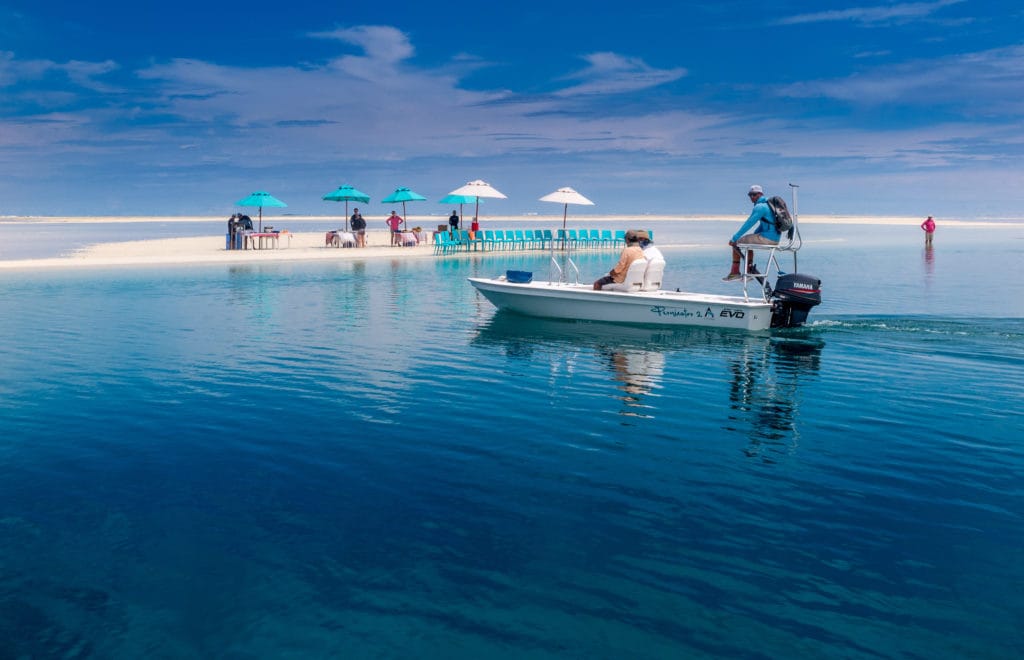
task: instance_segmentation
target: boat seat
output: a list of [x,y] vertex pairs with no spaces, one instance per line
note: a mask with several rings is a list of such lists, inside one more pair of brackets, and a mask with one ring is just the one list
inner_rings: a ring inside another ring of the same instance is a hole
[[611,283],[603,286],[601,290],[608,291],[631,292],[642,290],[644,282],[644,275],[647,268],[648,262],[645,258],[640,258],[631,263],[627,271],[625,278],[622,283]]
[[663,275],[667,262],[663,259],[655,259],[648,262],[644,274],[642,288],[643,291],[656,291],[661,288]]

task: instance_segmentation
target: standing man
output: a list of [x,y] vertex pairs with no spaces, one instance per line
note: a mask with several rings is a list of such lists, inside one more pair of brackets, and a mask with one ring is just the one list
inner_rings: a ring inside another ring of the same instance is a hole
[[453,209],[449,218],[450,231],[453,232],[459,230],[459,223],[460,219],[458,215]]
[[936,228],[936,224],[932,216],[928,216],[926,220],[921,224],[921,228],[925,231],[925,247],[931,247],[932,245],[934,232]]
[[[731,239],[729,243],[733,250],[732,263],[730,273],[722,279],[728,281],[738,280],[742,278],[739,268],[743,255],[741,249],[744,245],[777,245],[781,237],[775,227],[775,219],[760,185],[752,185],[748,192],[748,196],[754,207],[749,217]],[[754,263],[754,255],[753,250],[747,250],[747,273],[754,273],[758,272]],[[754,232],[750,234],[744,233],[755,227]]]
[[401,225],[403,221],[402,217],[397,215],[396,211],[392,210],[389,218],[387,218],[386,223],[391,228],[391,246],[400,245],[400,239]]

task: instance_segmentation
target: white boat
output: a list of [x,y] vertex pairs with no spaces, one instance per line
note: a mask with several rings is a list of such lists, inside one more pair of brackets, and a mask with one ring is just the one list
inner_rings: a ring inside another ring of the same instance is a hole
[[[764,273],[742,275],[742,295],[721,295],[661,289],[661,275],[665,266],[665,261],[638,260],[632,263],[623,284],[610,285],[603,290],[594,290],[591,284],[579,283],[579,271],[568,252],[556,252],[552,246],[551,273],[546,281],[532,280],[532,274],[512,271],[494,278],[469,278],[470,283],[497,308],[528,316],[618,323],[669,326],[696,326],[761,331],[777,327],[797,327],[804,324],[811,308],[821,303],[820,280],[814,276],[796,273],[796,254],[801,245],[798,228],[794,227],[778,246],[754,246],[768,254]],[[779,266],[779,257],[787,252],[793,256],[792,272],[783,273]]]
[[634,324],[718,327],[758,331],[772,327],[774,302],[741,297],[671,291],[595,291],[590,284],[551,281],[511,282],[503,276],[494,279],[468,278],[473,286],[496,307],[529,316]]

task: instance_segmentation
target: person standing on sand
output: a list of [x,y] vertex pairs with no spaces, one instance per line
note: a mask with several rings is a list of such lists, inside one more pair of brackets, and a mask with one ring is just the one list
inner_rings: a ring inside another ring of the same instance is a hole
[[458,215],[453,209],[449,218],[450,231],[453,232],[459,230],[459,225],[460,219]]
[[355,208],[350,220],[350,226],[356,236],[356,246],[365,248],[366,246],[365,237],[366,231],[366,221],[362,216],[358,208]]
[[936,226],[936,224],[932,216],[928,216],[926,220],[921,224],[921,228],[925,231],[925,247],[931,247],[933,242],[933,237]]
[[391,246],[400,245],[400,229],[403,221],[402,217],[397,215],[396,211],[392,210],[390,217],[386,220],[386,224],[391,228]]

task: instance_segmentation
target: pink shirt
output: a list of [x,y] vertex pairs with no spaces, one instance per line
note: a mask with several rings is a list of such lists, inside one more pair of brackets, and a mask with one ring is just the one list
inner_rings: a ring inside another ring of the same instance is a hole
[[922,223],[921,227],[924,231],[929,232],[934,232],[935,228],[936,228],[936,224],[933,219],[929,217]]
[[395,215],[389,217],[386,221],[387,225],[394,231],[398,231],[399,228],[402,222],[402,217]]

